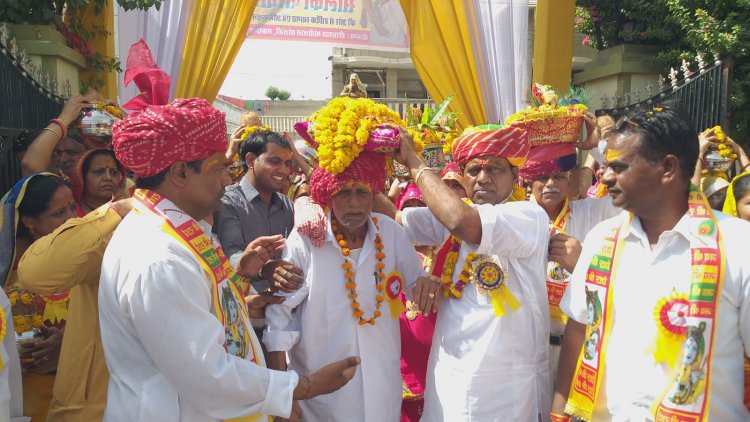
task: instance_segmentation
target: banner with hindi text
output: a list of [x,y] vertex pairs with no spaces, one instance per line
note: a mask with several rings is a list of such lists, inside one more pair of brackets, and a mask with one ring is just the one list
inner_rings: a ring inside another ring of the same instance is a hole
[[323,42],[339,47],[343,47],[397,51],[409,51],[409,42],[408,29],[400,3],[396,0],[258,0],[247,34],[247,38],[298,41]]

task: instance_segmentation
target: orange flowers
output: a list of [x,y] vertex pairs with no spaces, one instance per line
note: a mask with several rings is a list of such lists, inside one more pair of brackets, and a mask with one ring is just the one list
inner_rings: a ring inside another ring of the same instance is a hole
[[[381,316],[380,308],[382,303],[385,299],[383,295],[384,283],[385,276],[383,272],[385,255],[383,252],[384,247],[379,232],[379,227],[377,223],[377,218],[373,217],[372,220],[375,225],[377,231],[375,239],[376,258],[378,261],[376,264],[376,289],[378,293],[376,296],[376,308],[372,317],[368,319],[363,318],[364,314],[360,307],[360,303],[355,300],[358,298],[357,287],[355,280],[356,273],[352,269],[353,267],[351,263],[345,259],[341,267],[345,272],[345,287],[348,291],[347,297],[352,301],[350,306],[353,311],[353,316],[358,319],[358,325],[375,324],[375,320]],[[331,218],[331,226],[344,257],[350,256],[350,250],[347,242],[342,234],[338,233],[338,227],[335,218]]]

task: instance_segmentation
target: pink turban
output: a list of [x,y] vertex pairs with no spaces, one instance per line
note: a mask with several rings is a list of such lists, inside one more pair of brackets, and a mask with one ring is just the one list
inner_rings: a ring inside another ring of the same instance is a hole
[[514,127],[505,127],[498,125],[484,125],[467,128],[453,143],[452,150],[453,159],[459,164],[463,165],[475,158],[482,156],[496,156],[505,158],[515,167],[522,167],[529,151],[528,133],[524,130]]
[[319,167],[312,174],[310,180],[312,199],[323,207],[327,207],[331,198],[349,182],[362,182],[368,185],[374,193],[383,192],[385,187],[386,171],[385,156],[379,153],[364,151],[355,159],[350,164],[344,171],[336,175],[327,172]]
[[404,205],[408,200],[416,199],[424,203],[421,192],[417,186],[413,182],[409,182],[404,190],[400,195],[397,200],[397,207],[399,210],[403,210]]
[[170,76],[158,67],[146,42],[141,38],[139,41],[131,45],[129,50],[124,77],[124,86],[128,86],[131,81],[134,81],[141,93],[123,105],[123,108],[130,110],[142,110],[151,105],[162,105],[167,104],[170,90]]
[[574,144],[568,143],[563,144],[545,145],[532,148],[529,153],[527,162],[519,172],[519,176],[523,179],[529,180],[533,180],[543,176],[569,171],[575,167],[577,160]]
[[188,162],[203,159],[216,152],[225,152],[227,147],[227,139],[225,115],[210,105],[206,100],[199,98],[175,100],[165,106],[149,106],[143,112],[116,122],[113,126],[113,147],[118,160],[140,178],[156,175],[178,160]]

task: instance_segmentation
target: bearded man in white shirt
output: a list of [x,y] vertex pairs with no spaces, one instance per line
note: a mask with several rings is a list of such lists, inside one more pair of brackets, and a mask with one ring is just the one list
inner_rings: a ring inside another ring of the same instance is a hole
[[[220,205],[225,186],[230,183],[226,150],[226,129],[224,115],[202,99],[180,99],[164,106],[152,106],[115,124],[113,131],[114,149],[118,159],[136,175],[139,190],[135,192],[133,211],[126,216],[116,230],[104,255],[99,288],[99,308],[103,347],[110,374],[107,405],[104,417],[105,421],[214,421],[228,419],[259,420],[268,415],[298,418],[298,413],[292,414],[292,399],[305,399],[337,390],[353,376],[359,359],[354,357],[329,365],[308,376],[266,369],[259,343],[251,327],[249,310],[237,286],[237,277],[206,220]],[[266,251],[256,251],[246,262],[256,272],[277,245],[272,242]]]
[[428,207],[406,210],[399,216],[414,245],[442,246],[452,235],[453,249],[445,261],[442,280],[445,297],[441,299],[428,366],[423,421],[534,421],[549,409],[548,366],[549,316],[544,276],[549,238],[547,216],[541,208],[525,200],[525,191],[518,186],[518,169],[523,166],[529,150],[528,135],[520,128],[473,127],[454,141],[452,153],[455,161],[464,167],[465,188],[473,204],[469,205],[459,198],[426,166],[415,152],[412,139],[402,130],[401,150],[394,157],[410,169],[412,178],[418,186]]
[[698,155],[698,136],[676,112],[668,108],[660,107],[632,114],[621,120],[607,138],[606,169],[602,179],[615,205],[629,211],[595,226],[585,239],[583,249],[560,306],[570,316],[563,341],[552,416],[557,421],[569,420],[569,415],[596,421],[748,421],[750,416],[743,404],[743,357],[750,346],[750,265],[745,244],[750,236],[750,224],[711,209],[702,193],[689,184]]
[[304,270],[304,283],[298,291],[285,294],[286,301],[269,306],[266,313],[268,325],[263,340],[269,352],[269,366],[284,371],[287,366],[287,354],[292,368],[303,373],[325,361],[354,354],[361,357],[362,364],[351,382],[335,393],[299,403],[306,421],[381,421],[398,422],[401,408],[400,339],[398,318],[403,308],[400,296],[402,291],[414,300],[420,310],[430,314],[440,293],[440,284],[435,280],[426,277],[419,258],[403,228],[387,216],[371,212],[374,194],[382,192],[385,186],[386,166],[384,154],[363,151],[343,172],[334,175],[319,167],[311,176],[311,195],[314,202],[330,210],[325,219],[325,242],[317,248],[309,237],[303,236],[295,229],[290,236],[282,258]]

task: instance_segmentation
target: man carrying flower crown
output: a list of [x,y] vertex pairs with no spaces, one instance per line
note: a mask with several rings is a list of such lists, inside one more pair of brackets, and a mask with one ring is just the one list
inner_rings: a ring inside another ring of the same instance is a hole
[[569,421],[572,415],[587,421],[748,421],[750,416],[743,403],[743,357],[750,348],[750,266],[746,245],[750,232],[750,224],[711,209],[705,197],[690,181],[698,155],[697,136],[688,123],[671,109],[658,107],[650,111],[637,112],[620,120],[608,137],[603,179],[614,205],[628,211],[595,226],[584,239],[582,252],[559,307],[569,316],[562,347],[552,416],[552,421]]
[[227,145],[224,115],[202,99],[178,99],[166,105],[147,106],[142,112],[116,123],[113,129],[114,150],[119,160],[136,174],[138,187],[133,198],[133,208],[116,229],[103,257],[99,289],[99,310],[103,348],[110,375],[105,421],[214,421],[230,419],[246,421],[265,420],[265,415],[299,418],[292,408],[293,400],[307,399],[334,391],[350,380],[360,359],[354,356],[327,366],[311,374],[267,370],[259,343],[251,327],[251,311],[259,311],[252,303],[249,310],[238,288],[238,278],[206,220],[220,206],[225,187],[230,181],[225,153]]
[[588,149],[598,144],[600,138],[594,115],[587,112],[585,116],[588,135],[586,141],[578,144],[568,143],[559,143],[535,146],[531,148],[527,162],[518,174],[531,188],[531,200],[543,208],[549,219],[551,235],[546,278],[550,315],[550,340],[549,344],[550,382],[549,392],[553,392],[561,344],[567,318],[559,308],[559,304],[581,250],[581,244],[589,230],[598,223],[622,212],[620,208],[613,206],[610,197],[569,200],[569,192],[571,188],[571,172],[576,164],[576,145],[582,149]]
[[312,200],[328,210],[325,220],[325,239],[321,247],[316,247],[311,239],[295,229],[289,237],[283,255],[284,259],[305,270],[304,283],[298,291],[285,294],[286,300],[281,304],[269,306],[266,313],[268,327],[264,335],[264,342],[270,353],[269,365],[276,369],[287,369],[287,355],[291,368],[303,373],[331,359],[353,355],[361,356],[362,364],[351,382],[340,390],[327,396],[299,402],[305,421],[399,421],[401,396],[399,316],[403,308],[399,293],[404,292],[426,312],[431,312],[440,293],[440,284],[424,276],[421,263],[403,228],[387,216],[371,212],[374,194],[382,192],[385,185],[386,167],[384,154],[373,152],[362,152],[342,171],[335,174],[321,167],[314,171],[310,180]]
[[524,163],[529,150],[528,135],[522,129],[485,126],[470,129],[454,141],[452,149],[454,160],[464,167],[464,185],[472,204],[465,203],[427,167],[416,153],[411,138],[402,130],[401,147],[395,158],[410,169],[411,176],[422,192],[423,199],[429,208],[406,210],[400,216],[413,244],[438,246],[450,239],[454,244],[443,259],[443,290],[428,367],[423,421],[534,421],[549,408],[547,348],[549,331],[549,317],[544,275],[549,237],[547,216],[539,207],[525,201],[525,191],[517,186],[518,170]]

